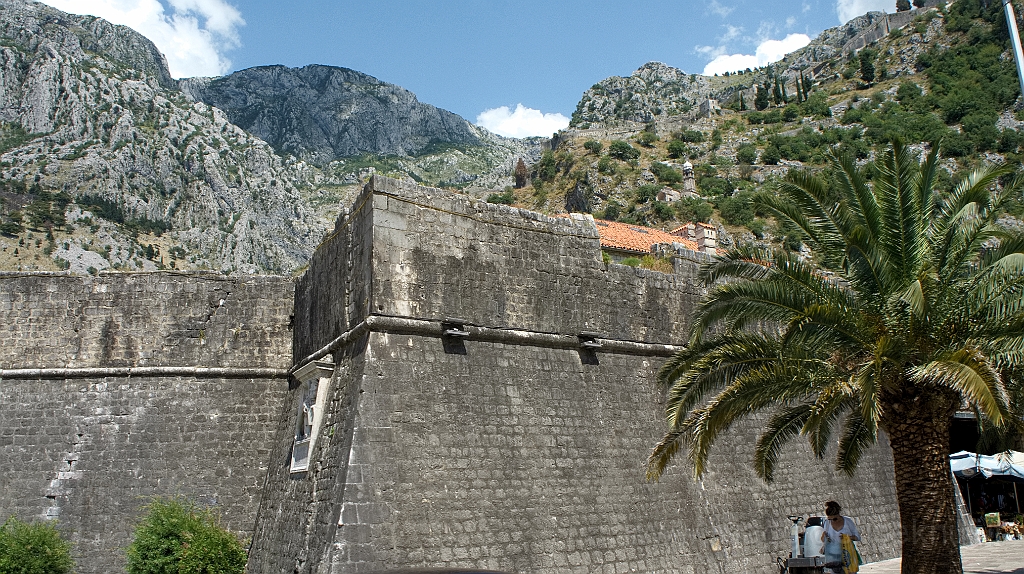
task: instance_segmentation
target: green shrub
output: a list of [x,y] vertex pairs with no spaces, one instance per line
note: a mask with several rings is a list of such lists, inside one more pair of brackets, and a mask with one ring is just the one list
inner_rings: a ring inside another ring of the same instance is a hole
[[603,146],[601,142],[594,140],[589,140],[583,143],[583,148],[597,155],[600,154],[603,148]]
[[511,205],[515,202],[515,197],[512,190],[505,190],[504,192],[498,193],[493,193],[487,196],[486,201],[489,203]]
[[614,200],[609,200],[605,206],[604,210],[598,215],[598,219],[603,219],[611,221],[615,221],[621,216],[621,205]]
[[628,162],[638,159],[640,155],[640,151],[632,147],[629,143],[622,140],[615,140],[610,143],[609,148],[608,155],[613,158]]
[[661,190],[661,186],[653,184],[647,184],[638,187],[634,191],[634,195],[635,203],[640,204],[651,202],[656,199],[657,193]]
[[136,528],[133,540],[127,551],[127,574],[243,574],[246,562],[246,553],[237,537],[218,525],[210,512],[199,508],[192,503],[176,500],[156,500],[148,505],[146,515]]
[[661,201],[655,200],[652,205],[652,212],[655,218],[661,221],[666,221],[674,218],[674,210],[666,203]]
[[779,148],[773,145],[768,145],[762,153],[761,159],[764,165],[777,165],[781,159],[781,154]]
[[656,133],[648,131],[644,131],[637,135],[637,142],[646,147],[650,147],[659,140],[659,138]]
[[671,140],[666,147],[670,158],[677,159],[687,156],[689,152],[687,144],[680,140]]
[[632,267],[636,267],[640,266],[642,262],[641,259],[634,257],[629,257],[620,261],[621,264]]
[[557,174],[557,166],[554,154],[550,149],[543,152],[541,159],[536,166],[539,179],[543,181],[553,181]]
[[812,116],[818,119],[831,117],[831,110],[828,104],[828,99],[826,94],[822,92],[816,92],[808,96],[806,100],[800,105],[804,116]]
[[616,169],[615,162],[609,156],[603,156],[598,162],[598,171],[603,174],[611,174],[615,173]]
[[698,130],[684,130],[673,133],[673,139],[687,143],[699,143],[705,141],[705,136],[703,132]]
[[731,194],[734,188],[733,184],[727,179],[715,176],[705,176],[700,178],[697,184],[703,195],[708,196],[725,196]]
[[757,149],[753,144],[745,143],[737,147],[736,155],[738,163],[742,165],[751,165],[756,161],[757,155]]
[[660,182],[669,185],[682,182],[683,178],[682,173],[663,163],[657,162],[653,162],[650,168],[651,172],[657,177]]
[[675,203],[676,218],[681,221],[688,222],[698,222],[707,223],[713,213],[713,206],[705,201],[696,198],[688,197],[684,197]]
[[753,221],[755,214],[753,206],[751,202],[751,194],[748,192],[740,192],[733,196],[722,199],[719,203],[719,210],[722,217],[725,222],[731,225],[746,226]]
[[71,572],[74,564],[70,554],[71,544],[63,540],[53,524],[47,523],[25,523],[11,517],[0,528],[0,574],[65,574]]

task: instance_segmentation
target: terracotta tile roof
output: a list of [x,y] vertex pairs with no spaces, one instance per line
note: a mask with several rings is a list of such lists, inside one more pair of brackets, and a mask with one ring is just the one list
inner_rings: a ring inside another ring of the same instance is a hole
[[698,251],[698,246],[694,241],[656,229],[610,221],[595,219],[595,223],[600,236],[600,243],[602,247],[641,254],[650,254],[651,246],[658,243],[678,243],[691,250]]
[[[685,224],[670,231],[669,233],[674,235],[688,230],[689,226],[694,224],[690,223],[689,224]],[[697,222],[696,225],[705,228],[717,231],[717,227],[713,225],[701,222]]]

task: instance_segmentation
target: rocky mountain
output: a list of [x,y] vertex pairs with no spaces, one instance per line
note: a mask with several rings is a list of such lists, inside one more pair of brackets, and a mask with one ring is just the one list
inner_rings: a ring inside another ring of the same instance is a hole
[[338,158],[370,154],[413,156],[450,146],[479,146],[482,142],[469,122],[455,114],[418,101],[412,92],[350,69],[318,65],[301,67],[265,66],[246,69],[221,78],[199,78],[182,80],[180,84],[184,93],[192,98],[223,110],[231,122],[269,143],[281,154],[290,154],[320,166]]
[[690,111],[699,99],[706,98],[712,94],[712,84],[706,76],[691,74],[659,62],[648,62],[628,77],[613,76],[597,83],[585,92],[571,118],[571,126],[576,127],[615,120],[634,122],[649,122],[660,116],[675,116]]
[[[172,80],[162,55],[149,40],[130,29],[92,17],[72,15],[26,0],[0,0],[0,270],[60,270],[92,274],[103,270],[206,269],[226,273],[290,273],[302,267],[339,212],[371,172],[482,194],[512,184],[512,167],[520,156],[531,163],[540,157],[541,139],[519,140],[498,137],[453,114],[418,102],[412,93],[354,71],[323,66],[254,68],[220,79]],[[205,97],[228,110],[205,103]]]
[[[827,168],[829,154],[835,149],[865,165],[879,148],[898,138],[922,154],[935,141],[942,141],[939,190],[948,190],[956,173],[982,162],[1020,166],[1024,156],[1024,112],[1001,5],[980,0],[959,0],[951,5],[928,0],[925,7],[893,14],[871,13],[824,32],[807,46],[768,66],[712,77],[690,74],[658,62],[647,63],[628,77],[608,77],[585,92],[574,113],[571,126],[553,138],[553,148],[531,167],[531,185],[513,192],[512,204],[534,209],[590,212],[597,217],[669,230],[694,221],[716,224],[723,245],[744,241],[783,243],[788,249],[801,249],[800,235],[757,210],[751,199],[757,191],[768,190],[791,169],[819,171]],[[1003,224],[1018,225],[1024,218],[1024,197],[1009,199]],[[721,109],[699,104],[714,99]]]
[[[742,91],[752,102],[754,85],[760,85],[775,75],[784,75],[793,80],[800,72],[820,77],[824,71],[842,60],[847,53],[879,39],[895,28],[901,28],[919,14],[917,10],[890,15],[880,12],[870,12],[837,27],[825,30],[806,46],[789,54],[778,63],[729,77],[711,77],[686,72],[659,62],[648,62],[627,77],[612,76],[595,84],[583,94],[572,116],[571,127],[585,129],[597,126],[608,126],[624,122],[647,123],[690,114],[701,101],[709,98],[726,102]],[[934,34],[920,43],[923,49],[935,41]],[[913,62],[918,52],[905,54],[905,60]],[[937,4],[930,0],[926,4]]]

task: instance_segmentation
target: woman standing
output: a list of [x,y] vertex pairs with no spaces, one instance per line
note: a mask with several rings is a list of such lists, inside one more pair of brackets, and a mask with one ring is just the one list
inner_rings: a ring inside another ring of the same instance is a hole
[[841,507],[834,499],[825,503],[826,519],[822,536],[825,543],[825,549],[826,566],[832,573],[842,574],[843,570],[842,561],[842,552],[841,535],[848,535],[852,541],[859,541],[860,537],[858,529],[851,518],[841,515]]

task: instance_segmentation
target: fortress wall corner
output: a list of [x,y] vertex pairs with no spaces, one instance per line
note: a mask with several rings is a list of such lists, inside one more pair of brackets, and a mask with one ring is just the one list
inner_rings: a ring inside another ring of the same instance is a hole
[[[334,283],[345,283],[346,305],[323,303],[338,315],[306,317],[297,302],[296,323],[331,324],[296,353],[297,366],[317,348],[333,357],[329,413],[307,473],[286,473],[281,462],[300,412],[293,401],[281,432],[257,531],[267,534],[254,542],[250,571],[356,573],[385,567],[468,566],[527,573],[621,571],[664,572],[744,571],[769,573],[788,547],[788,514],[818,513],[825,498],[841,499],[866,535],[862,550],[870,560],[894,556],[900,543],[890,454],[884,443],[868,453],[855,480],[836,474],[798,441],[783,457],[775,484],[764,485],[750,467],[759,421],[738,424],[713,452],[711,470],[698,484],[681,461],[657,484],[644,480],[645,456],[664,431],[662,397],[654,376],[674,345],[684,340],[692,310],[704,292],[694,280],[698,263],[678,260],[672,275],[601,263],[598,234],[587,217],[551,217],[375,176],[367,186],[346,248],[357,254]],[[316,263],[333,256],[320,253],[299,285],[302,292],[328,293]]]

